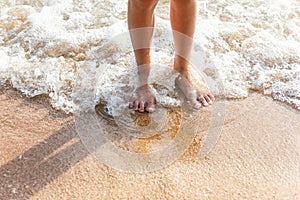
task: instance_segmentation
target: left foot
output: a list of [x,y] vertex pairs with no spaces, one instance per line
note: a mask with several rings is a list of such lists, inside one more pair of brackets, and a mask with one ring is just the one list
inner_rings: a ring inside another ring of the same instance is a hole
[[186,70],[180,70],[180,75],[176,78],[175,83],[183,93],[185,95],[186,99],[194,108],[199,109],[203,106],[207,106],[211,104],[215,100],[214,96],[209,90],[203,77],[200,76],[196,74],[192,74],[189,69],[189,68],[184,69]]

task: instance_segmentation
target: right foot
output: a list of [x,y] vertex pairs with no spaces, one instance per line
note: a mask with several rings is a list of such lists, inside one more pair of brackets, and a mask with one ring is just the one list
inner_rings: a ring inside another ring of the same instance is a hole
[[135,110],[135,111],[144,112],[146,111],[150,113],[154,111],[155,109],[155,99],[148,84],[145,84],[145,85],[138,87],[134,93],[134,94],[131,99],[129,104],[129,108]]

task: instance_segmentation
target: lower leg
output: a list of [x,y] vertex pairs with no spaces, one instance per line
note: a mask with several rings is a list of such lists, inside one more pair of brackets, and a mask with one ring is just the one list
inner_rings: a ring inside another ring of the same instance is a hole
[[176,83],[183,92],[187,99],[195,108],[199,108],[202,106],[206,106],[211,103],[214,97],[207,88],[203,78],[193,76],[190,70],[190,62],[189,64],[191,50],[193,42],[193,38],[195,30],[196,23],[197,9],[196,0],[171,0],[171,25],[172,25],[175,47],[174,70],[181,74],[181,79],[177,79]]
[[131,39],[135,54],[136,61],[138,66],[146,64],[150,64],[150,49],[153,32],[154,22],[154,10],[158,0],[128,0],[128,28],[130,32]]
[[146,111],[151,112],[154,110],[154,98],[147,83],[150,70],[150,49],[153,32],[154,22],[154,10],[158,0],[128,0],[128,26],[135,55],[136,62],[138,67],[138,86],[135,92],[135,96],[131,100],[129,107],[142,112]]
[[183,69],[188,66],[191,49],[192,46],[196,23],[197,10],[196,0],[171,0],[171,25],[172,27],[175,46],[175,52],[174,69],[179,72],[186,69]]

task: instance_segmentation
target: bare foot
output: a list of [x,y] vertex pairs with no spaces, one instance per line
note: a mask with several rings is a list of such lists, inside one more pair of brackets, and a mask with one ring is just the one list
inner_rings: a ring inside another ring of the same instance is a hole
[[203,106],[207,106],[211,104],[215,100],[214,96],[209,90],[207,86],[203,77],[196,75],[198,74],[192,74],[188,69],[185,71],[181,72],[179,76],[176,78],[175,83],[183,93],[185,96],[187,100],[194,108],[199,109]]
[[155,99],[148,84],[145,84],[145,85],[138,87],[135,92],[133,97],[131,99],[129,106],[130,109],[134,109],[136,111],[142,112],[146,111],[150,113],[154,111],[155,109]]

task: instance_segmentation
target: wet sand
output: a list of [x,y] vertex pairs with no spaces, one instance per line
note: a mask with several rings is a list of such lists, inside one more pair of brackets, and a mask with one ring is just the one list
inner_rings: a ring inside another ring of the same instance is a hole
[[267,97],[257,94],[252,94],[247,99],[241,100],[228,101],[226,105],[226,117],[221,137],[212,152],[205,158],[200,158],[197,153],[201,147],[199,137],[195,139],[189,150],[177,161],[167,168],[152,173],[144,174],[125,173],[113,170],[102,164],[87,152],[76,133],[72,117],[52,109],[46,97],[27,98],[11,88],[0,86],[0,199],[163,199],[300,199],[300,113]]

